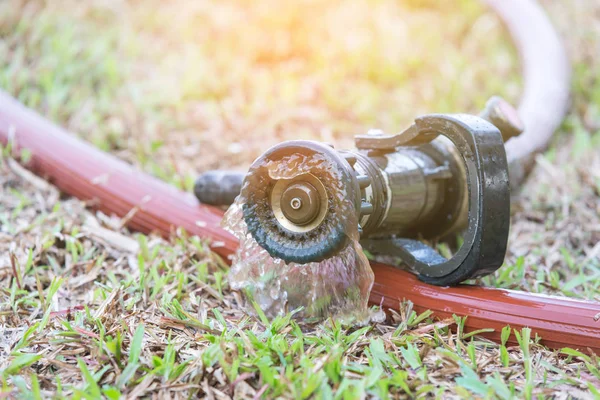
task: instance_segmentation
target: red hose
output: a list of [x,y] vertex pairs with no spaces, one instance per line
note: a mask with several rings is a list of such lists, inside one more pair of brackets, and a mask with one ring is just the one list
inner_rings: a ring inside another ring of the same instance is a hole
[[[134,208],[139,207],[127,224],[132,228],[144,232],[156,231],[166,236],[170,235],[174,227],[183,227],[190,233],[212,240],[213,250],[224,257],[230,255],[238,245],[235,238],[221,229],[219,225],[222,214],[220,210],[199,204],[191,194],[182,192],[81,141],[22,105],[8,95],[0,92],[0,139],[4,144],[11,139],[16,147],[30,149],[32,156],[29,168],[46,178],[64,192],[90,202],[96,209],[123,217]],[[469,331],[485,328],[494,328],[495,332],[483,335],[498,340],[502,328],[508,324],[517,329],[528,326],[542,338],[542,343],[552,348],[569,347],[600,353],[600,321],[595,320],[596,315],[600,315],[600,304],[570,299],[464,285],[452,288],[441,288],[421,283],[411,274],[383,264],[372,263],[376,281],[369,301],[395,310],[403,299],[411,300],[419,311],[431,309],[436,317],[444,318],[453,315],[468,316],[465,327]]]

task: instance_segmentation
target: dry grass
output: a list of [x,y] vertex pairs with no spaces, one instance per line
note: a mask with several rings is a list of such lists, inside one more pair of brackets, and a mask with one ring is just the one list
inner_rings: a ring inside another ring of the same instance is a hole
[[[421,1],[284,2],[226,2],[189,4],[182,2],[9,2],[0,3],[0,85],[32,107],[99,146],[179,186],[188,187],[195,174],[206,167],[244,166],[271,143],[290,138],[311,138],[348,144],[349,135],[376,126],[392,130],[422,112],[476,111],[490,94],[499,93],[513,100],[518,97],[518,75],[513,52],[496,19],[466,0],[448,6]],[[122,230],[119,220],[87,211],[78,200],[61,198],[55,189],[22,170],[5,148],[0,165],[0,367],[1,397],[38,398],[228,397],[345,398],[396,397],[591,398],[600,396],[600,360],[568,350],[562,356],[537,344],[527,329],[516,333],[521,346],[507,347],[447,327],[462,320],[434,322],[411,311],[410,304],[402,304],[393,320],[357,329],[327,321],[315,326],[299,326],[289,315],[272,321],[240,312],[240,295],[228,289],[226,269],[201,240],[181,234],[170,242]],[[571,3],[544,2],[567,37],[576,69],[573,109],[550,152],[540,156],[533,177],[524,188],[514,216],[508,263],[486,284],[600,300],[600,135],[600,82],[598,78],[598,6],[584,0]]]

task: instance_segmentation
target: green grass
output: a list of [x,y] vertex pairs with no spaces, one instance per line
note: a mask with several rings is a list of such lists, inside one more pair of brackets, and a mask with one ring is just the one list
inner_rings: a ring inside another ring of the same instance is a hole
[[[119,251],[118,242],[100,242],[84,222],[90,216],[77,201],[60,202],[54,189],[44,195],[58,204],[42,212],[31,202],[20,211],[23,216],[35,210],[40,222],[17,236],[24,246],[17,254],[16,277],[5,277],[0,292],[2,318],[19,333],[7,339],[11,346],[0,371],[3,393],[18,393],[21,398],[46,398],[51,394],[56,398],[119,398],[133,394],[165,394],[177,390],[189,396],[223,393],[229,395],[299,398],[419,397],[456,395],[506,399],[539,397],[565,386],[594,393],[600,360],[565,348],[563,357],[540,346],[527,328],[520,331],[504,328],[500,345],[464,331],[464,318],[433,323],[429,312],[417,315],[409,302],[401,305],[392,323],[355,327],[344,326],[330,319],[319,325],[299,325],[290,314],[269,320],[257,309],[257,316],[247,315],[238,305],[238,299],[222,280],[225,267],[209,251],[206,242],[181,235],[168,242],[136,233],[137,250]],[[9,212],[28,192],[26,183],[14,189],[21,194],[6,196]],[[518,346],[508,345],[509,336],[518,341]],[[454,333],[449,332],[450,325],[456,325]]]
[[[395,132],[419,114],[434,112],[477,112],[489,96],[499,94],[514,102],[518,99],[520,79],[516,54],[497,20],[474,1],[451,2],[378,0],[350,1],[228,1],[205,3],[143,1],[102,3],[22,1],[0,2],[0,86],[22,102],[92,143],[179,187],[189,189],[197,172],[216,167],[245,167],[270,144],[293,138],[312,138],[351,147],[353,134],[375,127]],[[500,345],[463,330],[464,318],[432,322],[429,312],[417,316],[409,303],[400,305],[392,321],[360,328],[343,326],[331,319],[317,325],[301,325],[289,315],[269,320],[256,309],[256,316],[242,312],[240,296],[228,287],[226,266],[202,240],[180,234],[170,242],[120,230],[118,221],[88,212],[74,199],[61,199],[54,189],[38,190],[10,168],[11,148],[2,149],[1,231],[16,245],[0,244],[0,395],[27,398],[122,398],[133,395],[227,396],[304,398],[423,397],[539,398],[567,391],[573,396],[600,396],[599,358],[567,349],[561,353],[543,348],[527,328],[521,331],[503,330]],[[584,52],[599,40],[591,34],[592,24],[579,23],[579,29],[568,30],[575,67],[573,108],[552,148],[543,156],[516,209],[506,266],[482,282],[494,286],[598,300],[600,261],[591,251],[599,239],[597,227],[600,204],[599,126],[597,55]],[[121,243],[108,242],[97,235],[89,219],[122,234]],[[548,3],[555,21],[564,27],[571,8]]]
[[[132,258],[138,264],[120,269],[118,261],[110,256],[103,259],[105,277],[83,291],[94,295],[82,310],[51,316],[52,304],[62,291],[76,297],[81,289],[69,286],[88,274],[82,268],[71,274],[71,282],[49,277],[64,274],[40,263],[21,276],[24,288],[19,290],[16,278],[10,286],[11,300],[17,310],[39,310],[41,319],[24,331],[8,358],[10,362],[1,374],[6,391],[15,386],[23,398],[42,398],[38,383],[58,397],[91,398],[120,398],[151,381],[156,386],[150,390],[159,393],[179,387],[187,388],[189,394],[204,393],[203,382],[229,395],[244,390],[251,394],[260,391],[267,397],[308,398],[317,394],[321,398],[360,398],[367,395],[385,398],[397,395],[436,396],[453,393],[462,396],[475,395],[498,398],[530,398],[542,388],[558,384],[541,382],[536,376],[558,375],[562,384],[581,386],[587,381],[581,376],[564,374],[554,365],[569,365],[570,357],[584,361],[580,372],[600,379],[596,358],[566,350],[569,360],[558,359],[556,353],[530,353],[532,348],[540,349],[527,328],[520,332],[504,329],[502,344],[494,344],[463,332],[464,319],[455,319],[459,330],[454,336],[448,331],[450,323],[433,325],[428,313],[418,316],[407,303],[400,308],[406,318],[397,326],[376,325],[359,328],[343,327],[331,319],[315,327],[300,326],[289,314],[269,320],[264,315],[254,318],[227,306],[235,300],[229,289],[224,293],[214,274],[220,271],[215,263],[204,264],[201,260],[208,255],[206,245],[182,236],[171,243],[155,240],[149,245],[147,236],[137,235],[141,250]],[[93,255],[110,253],[110,247],[91,242],[86,235],[74,231],[66,233],[64,255],[76,264],[89,259],[81,256],[82,249]],[[522,368],[526,379],[507,380],[511,373]],[[513,333],[520,347],[507,347],[506,341]],[[60,211],[46,216],[47,222],[62,218]],[[50,246],[35,257],[43,259],[54,250]],[[496,370],[489,367],[490,358],[502,361]],[[42,291],[24,289],[36,282]],[[57,362],[77,367],[67,372]],[[29,372],[35,365],[39,379]],[[184,292],[177,290],[183,277]],[[209,264],[211,274],[201,272]]]

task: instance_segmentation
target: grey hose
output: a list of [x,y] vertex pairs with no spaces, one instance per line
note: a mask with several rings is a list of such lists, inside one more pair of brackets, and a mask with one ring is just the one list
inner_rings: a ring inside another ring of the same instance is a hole
[[569,107],[571,68],[568,57],[560,37],[540,5],[534,0],[483,0],[498,14],[508,29],[519,52],[523,71],[524,89],[518,111],[525,127],[524,133],[509,140],[506,145],[509,168],[511,187],[518,187],[523,181],[534,163],[535,155],[547,147],[555,131],[561,123]]

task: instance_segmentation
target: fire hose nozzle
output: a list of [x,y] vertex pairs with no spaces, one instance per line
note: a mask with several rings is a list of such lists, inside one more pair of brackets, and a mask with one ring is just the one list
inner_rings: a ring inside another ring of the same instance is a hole
[[[510,213],[508,170],[501,129],[486,120],[501,121],[506,136],[518,133],[520,121],[507,111],[502,99],[490,101],[482,117],[463,114],[450,115],[434,114],[417,118],[411,126],[398,134],[390,135],[378,131],[356,136],[356,150],[338,151],[326,144],[310,141],[294,141],[284,142],[269,149],[253,163],[241,186],[243,217],[249,233],[272,257],[299,264],[321,261],[337,255],[356,235],[362,245],[372,253],[398,256],[424,281],[439,285],[450,285],[475,277],[491,273],[501,266],[506,250]],[[435,239],[464,230],[464,243],[452,258],[446,259],[421,239]]]

